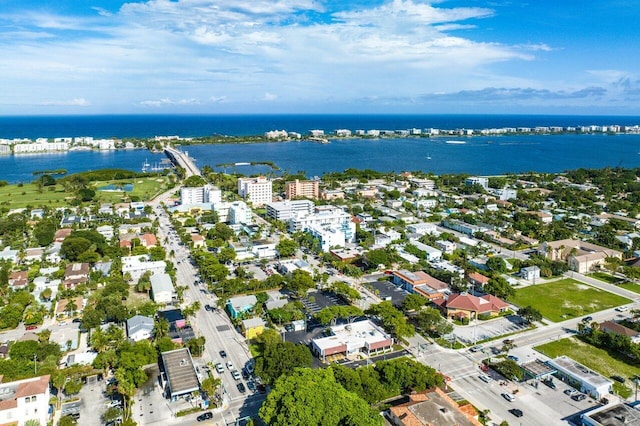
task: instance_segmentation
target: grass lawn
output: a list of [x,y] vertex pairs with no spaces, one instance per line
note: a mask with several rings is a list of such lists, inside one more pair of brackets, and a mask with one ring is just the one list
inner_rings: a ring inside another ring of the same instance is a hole
[[540,311],[543,317],[555,322],[585,315],[631,302],[629,299],[595,288],[572,279],[563,279],[557,281],[525,287],[517,289],[511,301],[521,307],[530,305]]
[[640,284],[633,283],[629,282],[624,283],[619,285],[617,285],[621,288],[640,294]]
[[587,275],[588,276],[604,282],[611,284],[616,284],[622,280],[609,274],[601,272],[595,272]]
[[[93,182],[92,186],[96,191],[96,199],[101,202],[117,203],[126,200],[128,201],[129,197],[139,197],[140,200],[145,201],[149,200],[167,188],[167,178],[160,176],[150,177],[121,180],[100,181]],[[104,187],[110,185],[124,185],[126,184],[133,184],[133,189],[131,192],[119,191],[99,191],[98,188]]]
[[[640,368],[640,361],[635,365],[631,364],[619,354],[615,353],[609,353],[605,350],[590,345],[574,337],[554,341],[534,348],[549,357],[554,358],[558,356],[565,355],[606,377],[617,375],[627,378],[637,375]],[[614,381],[614,388],[621,396],[628,397],[631,393],[631,389],[618,382]],[[626,382],[631,385],[630,381]]]
[[72,200],[75,196],[66,192],[62,185],[43,187],[39,190],[37,185],[29,183],[21,186],[17,185],[8,185],[0,188],[0,206],[10,209],[20,208],[24,208],[28,206],[35,208],[48,206],[54,208],[68,205],[67,197]]

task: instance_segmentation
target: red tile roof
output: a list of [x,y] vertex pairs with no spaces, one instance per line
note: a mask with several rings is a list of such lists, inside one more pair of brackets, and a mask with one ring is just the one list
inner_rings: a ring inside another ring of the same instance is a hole
[[449,297],[445,305],[447,309],[457,309],[469,311],[474,311],[478,313],[498,312],[503,309],[507,308],[508,304],[500,299],[492,295],[487,295],[480,297],[478,297],[465,293],[454,294]]

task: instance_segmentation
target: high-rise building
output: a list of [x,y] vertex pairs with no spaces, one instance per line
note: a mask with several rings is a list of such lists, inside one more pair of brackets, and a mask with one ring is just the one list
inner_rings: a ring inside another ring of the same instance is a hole
[[319,180],[309,180],[301,181],[296,179],[295,181],[285,182],[285,198],[289,200],[297,198],[319,199]]
[[200,187],[181,187],[181,204],[183,205],[207,203],[220,203],[222,198],[221,190],[215,186],[207,185]]
[[257,206],[261,206],[272,201],[272,182],[263,176],[255,178],[242,178],[238,179],[238,195],[252,203],[254,207]]

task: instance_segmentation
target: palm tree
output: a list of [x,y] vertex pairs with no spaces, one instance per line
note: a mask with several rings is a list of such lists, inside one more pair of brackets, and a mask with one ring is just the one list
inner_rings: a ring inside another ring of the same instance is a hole
[[169,322],[164,318],[160,318],[155,321],[153,329],[153,337],[155,344],[164,337],[168,335],[169,330],[170,326]]

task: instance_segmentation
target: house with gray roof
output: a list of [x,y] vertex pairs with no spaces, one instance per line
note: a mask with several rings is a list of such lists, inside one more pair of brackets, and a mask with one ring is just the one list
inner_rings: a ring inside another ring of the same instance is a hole
[[173,284],[169,275],[165,273],[155,273],[150,277],[151,285],[151,297],[155,303],[162,304],[166,304],[171,303],[173,295],[174,289]]
[[139,341],[149,339],[152,337],[154,325],[154,320],[149,317],[140,315],[136,315],[126,321],[127,329],[127,335],[129,339],[135,341]]

